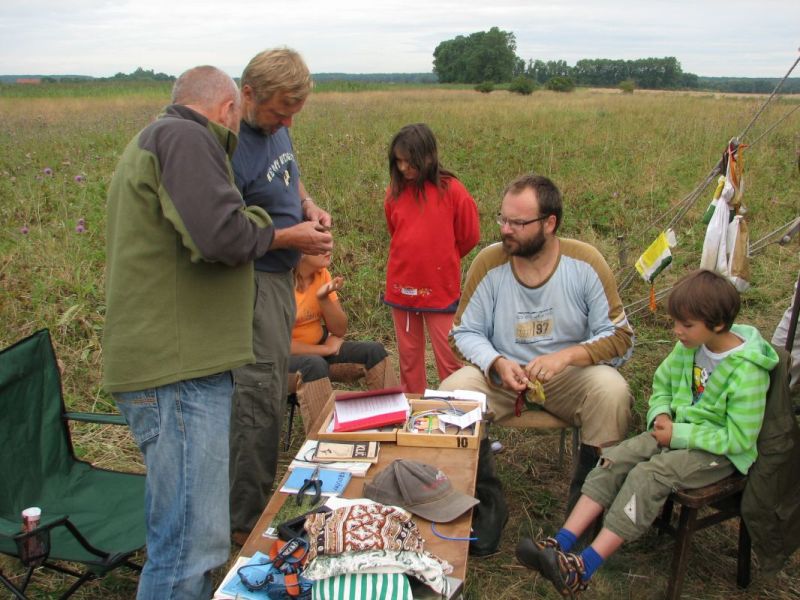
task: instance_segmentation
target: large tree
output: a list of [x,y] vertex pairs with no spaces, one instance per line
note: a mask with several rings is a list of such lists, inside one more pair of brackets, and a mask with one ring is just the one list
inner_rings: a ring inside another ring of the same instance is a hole
[[486,81],[499,82],[510,81],[515,74],[519,74],[523,63],[516,55],[516,41],[513,33],[503,31],[493,26],[489,31],[472,33],[468,36],[461,36],[441,42],[434,51],[434,71],[441,83],[478,83]]

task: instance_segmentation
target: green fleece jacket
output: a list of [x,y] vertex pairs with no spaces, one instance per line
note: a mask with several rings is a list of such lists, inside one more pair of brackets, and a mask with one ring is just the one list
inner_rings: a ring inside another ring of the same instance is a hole
[[103,342],[104,386],[110,392],[136,391],[222,372],[254,361],[252,342],[254,291],[253,259],[267,251],[275,234],[269,216],[260,208],[246,208],[234,184],[229,159],[236,147],[237,135],[186,106],[172,105],[155,121],[140,132],[125,149],[110,184],[107,202],[106,316]]
[[745,340],[743,346],[722,360],[710,375],[700,400],[692,405],[692,375],[695,351],[678,342],[670,354],[659,366],[655,373],[647,417],[648,427],[651,427],[656,416],[663,413],[670,415],[674,421],[670,448],[699,449],[727,457],[739,471],[746,474],[757,456],[756,442],[762,425],[770,372],[778,362],[778,356],[769,343],[764,340],[754,327],[743,325],[734,325],[731,330]]

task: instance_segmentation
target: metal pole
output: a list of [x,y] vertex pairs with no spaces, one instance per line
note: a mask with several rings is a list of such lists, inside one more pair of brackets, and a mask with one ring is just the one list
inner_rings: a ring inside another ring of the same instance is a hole
[[790,318],[785,346],[785,350],[790,353],[792,352],[796,332],[798,323],[798,316],[800,313],[800,275],[798,275],[798,280],[795,287],[795,291]]

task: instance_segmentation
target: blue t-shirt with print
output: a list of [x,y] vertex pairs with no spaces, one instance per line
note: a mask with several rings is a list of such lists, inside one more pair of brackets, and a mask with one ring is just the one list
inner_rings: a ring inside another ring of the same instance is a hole
[[[287,228],[302,222],[303,217],[299,192],[300,171],[295,157],[292,142],[287,127],[282,127],[272,134],[264,134],[242,121],[238,143],[232,162],[236,183],[247,205],[257,205],[268,212],[276,229]],[[299,251],[292,249],[271,250],[255,261],[256,270],[277,273],[284,273],[295,267],[300,257]]]

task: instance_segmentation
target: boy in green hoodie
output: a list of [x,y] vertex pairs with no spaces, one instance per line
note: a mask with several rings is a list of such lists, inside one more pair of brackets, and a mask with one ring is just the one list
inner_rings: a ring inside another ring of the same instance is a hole
[[[647,416],[648,430],[605,451],[582,487],[582,495],[561,529],[552,537],[537,541],[525,537],[518,545],[515,554],[521,563],[542,573],[562,595],[571,596],[586,589],[592,574],[624,543],[637,539],[652,525],[672,489],[692,489],[715,483],[737,470],[745,475],[757,456],[756,443],[763,419],[770,371],[778,362],[778,355],[752,326],[732,324],[740,309],[739,293],[726,278],[709,270],[698,270],[681,279],[670,294],[667,310],[674,323],[673,330],[679,342],[655,372]],[[602,531],[579,555],[570,552],[578,537],[606,510]]]

